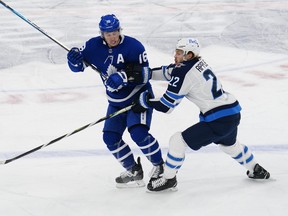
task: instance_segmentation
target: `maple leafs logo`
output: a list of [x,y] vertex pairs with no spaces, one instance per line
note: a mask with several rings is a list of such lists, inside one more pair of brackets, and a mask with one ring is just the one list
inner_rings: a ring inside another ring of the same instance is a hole
[[107,69],[106,71],[109,77],[111,74],[112,74],[117,72],[117,68],[111,64],[110,64]]

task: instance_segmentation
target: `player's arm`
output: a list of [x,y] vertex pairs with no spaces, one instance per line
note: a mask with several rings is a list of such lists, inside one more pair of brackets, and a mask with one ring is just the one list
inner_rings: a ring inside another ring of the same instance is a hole
[[112,92],[117,91],[130,84],[129,83],[133,84],[131,85],[137,85],[144,84],[148,82],[151,76],[150,74],[151,74],[150,70],[148,66],[144,66],[140,64],[137,62],[133,63],[129,63],[124,70],[119,71],[115,73],[111,74],[105,82],[105,86],[106,85],[108,90]]
[[168,98],[165,99],[165,93],[160,99],[152,98],[152,95],[147,91],[141,93],[138,100],[133,104],[132,109],[133,111],[137,113],[144,112],[148,109],[151,108],[156,109],[156,110],[164,113],[168,113],[172,112],[172,111],[176,105],[173,105],[173,101]]
[[191,83],[190,79],[185,77],[185,73],[183,73],[179,68],[173,70],[167,89],[160,99],[158,99],[152,98],[152,95],[147,92],[145,92],[141,93],[138,100],[132,108],[134,112],[143,112],[147,109],[149,108],[153,108],[157,110],[158,111],[165,113],[171,113],[174,109],[182,100],[189,91],[191,87]]
[[169,81],[171,79],[171,75],[172,71],[175,66],[175,64],[171,64],[167,66],[163,66],[154,68],[151,69],[151,78],[152,80],[156,80]]
[[137,63],[129,63],[124,71],[125,71],[126,74],[128,78],[128,81],[137,84],[144,84],[148,82],[150,80],[151,76],[151,68],[150,70],[149,66],[140,64],[136,62]]
[[144,46],[138,41],[137,40],[133,40],[130,45],[133,52],[130,52],[129,56],[127,58],[127,64],[125,69],[123,70],[127,73],[128,81],[137,85],[148,83],[151,78],[151,70],[149,67],[149,63],[147,53]]
[[149,108],[153,108],[160,112],[167,113],[167,114],[171,113],[174,109],[181,101],[184,97],[186,95],[182,95],[178,93],[171,91],[169,91],[169,86],[168,88],[165,92],[160,99],[152,98],[152,96],[149,92],[145,92],[141,93],[138,100],[132,108],[133,111],[136,112],[138,111],[143,112],[147,109]]
[[84,59],[82,51],[80,51],[80,49],[76,47],[73,47],[68,53],[67,55],[68,65],[71,70],[71,71],[76,72],[83,72],[85,68],[86,67],[84,63]]

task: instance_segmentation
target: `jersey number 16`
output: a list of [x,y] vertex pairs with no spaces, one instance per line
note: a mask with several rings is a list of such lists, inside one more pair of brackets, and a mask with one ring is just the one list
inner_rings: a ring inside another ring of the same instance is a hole
[[141,54],[139,54],[139,63],[142,64],[143,62],[147,62],[148,60],[146,51],[145,51]]

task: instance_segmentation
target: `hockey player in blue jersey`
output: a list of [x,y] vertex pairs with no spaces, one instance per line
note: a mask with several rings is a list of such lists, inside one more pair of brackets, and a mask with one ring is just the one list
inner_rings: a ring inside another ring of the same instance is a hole
[[[83,72],[86,66],[85,62],[92,64],[101,72],[101,76],[103,83],[106,88],[106,92],[109,104],[107,111],[107,115],[115,112],[131,104],[141,93],[146,91],[153,95],[150,83],[150,70],[146,52],[144,46],[136,39],[122,34],[121,30],[120,22],[114,14],[102,15],[99,25],[101,35],[90,39],[86,43],[82,48],[72,48],[67,55],[68,65],[73,72]],[[154,166],[150,174],[151,180],[157,178],[163,171],[163,161],[160,147],[157,141],[149,132],[152,115],[152,108],[137,114],[131,110],[127,112],[106,120],[104,125],[103,134],[103,139],[108,148],[114,156],[126,170],[120,176],[116,178],[117,187],[127,187],[144,186],[143,177],[143,171],[139,157],[135,163],[133,154],[128,144],[122,138],[124,132],[127,128],[133,141],[137,144],[143,153]]]
[[193,38],[184,38],[179,40],[176,46],[175,57],[175,64],[152,69],[152,79],[169,80],[169,84],[166,91],[160,99],[154,99],[152,95],[148,92],[141,93],[138,102],[131,108],[135,111],[143,112],[143,110],[153,108],[161,112],[170,113],[181,101],[185,97],[199,107],[200,111],[200,121],[183,131],[175,133],[170,139],[169,144],[169,148],[164,168],[163,176],[150,182],[147,187],[149,191],[155,192],[166,190],[176,190],[177,181],[176,174],[184,162],[185,154],[185,150],[187,146],[196,151],[202,147],[213,143],[218,144],[221,150],[228,154],[247,169],[247,174],[249,178],[258,179],[267,179],[271,176],[265,169],[258,164],[248,147],[240,143],[237,139],[237,128],[240,122],[240,112],[241,108],[236,98],[231,94],[223,90],[222,86],[219,80],[213,72],[210,66],[199,56],[200,50],[199,42]]

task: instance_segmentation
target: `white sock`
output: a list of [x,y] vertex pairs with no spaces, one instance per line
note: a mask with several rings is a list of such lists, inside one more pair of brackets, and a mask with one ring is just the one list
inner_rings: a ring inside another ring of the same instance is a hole
[[244,145],[239,143],[237,140],[236,143],[234,145],[230,146],[225,146],[220,144],[219,146],[222,151],[229,155],[239,163],[242,165],[251,172],[255,171],[254,170],[254,166],[255,166],[257,162],[255,160],[253,155],[250,151],[248,147]]
[[185,156],[185,152],[187,145],[183,139],[181,132],[177,132],[170,138],[169,145],[169,149],[164,167],[164,171],[163,176],[164,178],[169,179],[173,178],[177,175],[176,174],[181,167],[184,161]]

